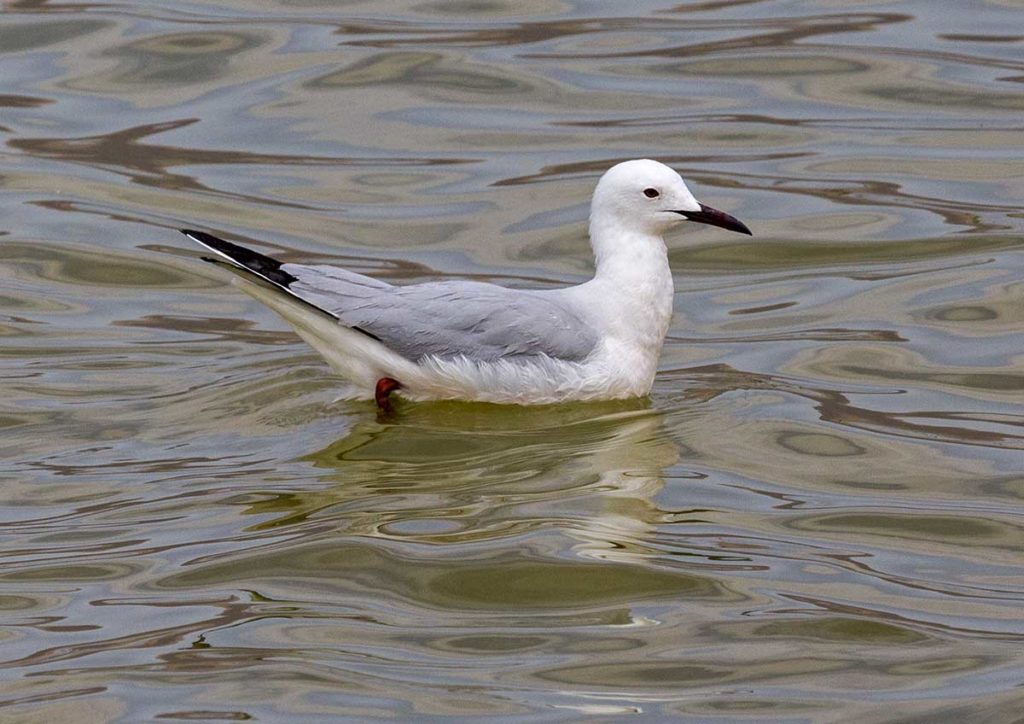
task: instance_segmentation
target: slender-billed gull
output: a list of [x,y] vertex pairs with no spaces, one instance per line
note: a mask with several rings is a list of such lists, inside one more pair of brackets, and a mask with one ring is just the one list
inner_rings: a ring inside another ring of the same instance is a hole
[[639,397],[649,393],[672,312],[673,282],[663,234],[686,219],[750,235],[749,228],[732,216],[697,202],[677,172],[654,160],[632,160],[615,165],[601,177],[592,196],[589,231],[597,268],[593,279],[579,285],[557,289],[514,289],[474,281],[441,281],[398,286],[333,266],[284,263],[200,231],[186,230],[182,232],[229,262],[244,277],[263,281],[243,284],[243,289],[275,310],[351,384],[356,395],[375,399],[380,408],[389,409],[389,394],[396,390],[412,400],[453,399],[529,404]]

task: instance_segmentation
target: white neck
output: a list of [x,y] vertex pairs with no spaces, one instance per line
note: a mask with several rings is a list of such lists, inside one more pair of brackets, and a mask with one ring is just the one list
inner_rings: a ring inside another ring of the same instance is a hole
[[610,331],[627,343],[647,351],[656,358],[664,339],[672,313],[674,289],[665,243],[661,235],[625,227],[612,215],[598,211],[591,216],[590,235],[596,261],[595,283],[606,297],[602,303],[606,323]]

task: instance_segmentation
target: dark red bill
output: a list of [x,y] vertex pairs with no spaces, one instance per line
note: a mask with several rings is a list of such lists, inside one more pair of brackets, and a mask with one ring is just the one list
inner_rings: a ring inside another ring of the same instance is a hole
[[679,214],[692,221],[708,224],[743,234],[752,235],[752,233],[746,225],[735,217],[731,215],[700,203],[700,211],[675,211]]

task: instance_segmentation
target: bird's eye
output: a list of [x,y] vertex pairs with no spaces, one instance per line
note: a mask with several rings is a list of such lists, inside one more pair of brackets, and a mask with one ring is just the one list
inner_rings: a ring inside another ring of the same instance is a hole
[[646,197],[651,199],[656,198],[661,194],[657,189],[653,188],[647,188],[642,191]]

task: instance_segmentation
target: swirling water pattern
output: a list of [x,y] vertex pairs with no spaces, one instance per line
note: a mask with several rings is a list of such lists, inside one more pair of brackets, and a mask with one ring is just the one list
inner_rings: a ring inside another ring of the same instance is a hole
[[[0,719],[18,721],[278,720],[485,717],[543,721],[638,714],[706,721],[1009,721],[1024,708],[1023,391],[1024,10],[1012,0],[953,2],[494,0],[320,3],[211,1],[176,4],[11,0],[0,17],[0,276],[2,507],[0,518]],[[537,287],[579,281],[591,265],[583,221],[594,179],[616,160],[655,156],[677,167],[702,199],[749,222],[754,239],[689,228],[671,237],[678,310],[650,401],[521,410],[456,404],[404,405],[395,419],[379,421],[369,405],[334,401],[335,378],[287,327],[205,264],[173,229],[188,224],[245,240],[288,259],[338,263],[403,282],[455,275]]]

